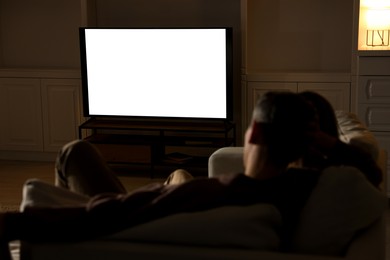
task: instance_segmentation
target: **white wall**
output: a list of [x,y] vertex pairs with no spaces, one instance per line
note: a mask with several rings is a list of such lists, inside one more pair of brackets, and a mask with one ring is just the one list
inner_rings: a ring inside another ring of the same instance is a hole
[[352,29],[353,15],[353,0],[247,0],[247,6],[247,47],[246,66],[248,71],[285,72],[350,72],[351,68]]
[[0,0],[0,67],[23,68],[78,68],[80,63],[79,61],[78,28],[80,25],[80,0],[36,0],[32,1],[28,0]]

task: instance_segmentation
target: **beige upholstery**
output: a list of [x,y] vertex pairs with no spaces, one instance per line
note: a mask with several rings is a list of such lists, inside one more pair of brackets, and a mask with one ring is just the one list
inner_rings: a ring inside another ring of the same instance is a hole
[[355,114],[349,112],[341,111],[336,111],[336,115],[338,123],[339,129],[339,135],[340,139],[346,143],[350,143],[363,149],[367,151],[372,155],[374,159],[378,159],[379,155],[379,146],[377,141],[373,134],[369,131],[365,125],[359,120]]
[[227,174],[242,173],[244,172],[243,159],[243,147],[224,147],[217,150],[209,157],[208,168],[208,173],[209,177],[213,177],[217,176],[221,174]]

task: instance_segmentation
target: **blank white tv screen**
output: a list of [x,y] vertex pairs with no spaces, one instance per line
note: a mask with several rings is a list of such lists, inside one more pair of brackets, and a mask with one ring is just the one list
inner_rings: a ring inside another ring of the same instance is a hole
[[80,31],[82,56],[84,108],[89,116],[125,116],[148,117],[199,118],[228,119],[229,115],[228,111],[229,101],[228,79],[229,67],[228,32],[228,28],[188,28],[137,29],[121,28],[82,28]]

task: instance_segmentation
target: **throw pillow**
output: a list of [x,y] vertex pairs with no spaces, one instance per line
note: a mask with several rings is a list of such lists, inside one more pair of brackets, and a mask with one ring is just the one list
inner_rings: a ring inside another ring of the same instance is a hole
[[339,129],[339,136],[342,141],[346,143],[349,143],[358,147],[368,152],[372,155],[374,159],[377,159],[379,155],[379,146],[377,141],[375,137],[362,122],[358,119],[356,115],[352,113],[344,111],[336,111],[336,115],[338,123]]
[[355,168],[351,167],[329,167],[331,168],[325,169],[302,212],[302,216],[295,236],[292,243],[292,250],[301,253],[305,253],[327,255],[341,255],[350,242],[358,232],[368,227],[382,216],[387,206],[387,197],[369,183],[361,172]]

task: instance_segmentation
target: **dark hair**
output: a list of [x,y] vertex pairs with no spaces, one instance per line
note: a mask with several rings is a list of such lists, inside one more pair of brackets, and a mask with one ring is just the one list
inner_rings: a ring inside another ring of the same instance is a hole
[[309,91],[306,91],[299,93],[302,96],[315,107],[319,118],[319,124],[320,130],[334,137],[338,138],[339,135],[337,119],[333,108],[329,101],[325,98],[319,94],[314,92]]
[[[325,133],[335,138],[339,138],[339,135],[337,119],[333,108],[329,101],[325,98],[319,94],[314,92],[308,91],[298,93],[305,98],[308,102],[314,106],[318,115],[319,125],[319,129]],[[310,150],[303,156],[302,165],[305,167],[321,169],[327,166],[328,162],[326,158],[320,151],[314,150]]]
[[317,118],[315,109],[301,96],[295,93],[289,92],[268,92],[259,99],[253,113],[253,120],[261,124],[261,127],[264,128],[263,135],[263,142],[268,148],[270,159],[277,163],[281,163],[285,164],[300,159],[306,152],[310,141],[307,133],[313,126],[316,122]]

